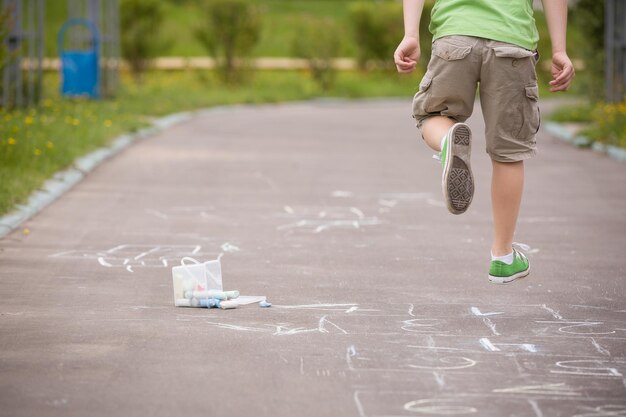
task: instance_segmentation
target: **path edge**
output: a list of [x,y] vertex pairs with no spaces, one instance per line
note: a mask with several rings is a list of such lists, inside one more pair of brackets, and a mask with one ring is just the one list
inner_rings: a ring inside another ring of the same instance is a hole
[[579,148],[589,148],[598,153],[604,154],[619,162],[626,163],[626,149],[611,145],[604,144],[593,140],[585,136],[572,134],[559,123],[555,122],[546,122],[544,128],[544,130],[552,136],[556,138],[567,142]]
[[5,237],[17,229],[24,223],[32,218],[63,195],[86,177],[92,171],[104,162],[120,153],[134,143],[153,136],[169,128],[190,120],[197,113],[206,109],[175,113],[154,120],[150,126],[140,129],[133,133],[124,133],[112,140],[111,144],[97,149],[75,160],[70,168],[57,172],[43,184],[41,188],[31,193],[26,204],[20,205],[13,211],[0,217],[0,239]]

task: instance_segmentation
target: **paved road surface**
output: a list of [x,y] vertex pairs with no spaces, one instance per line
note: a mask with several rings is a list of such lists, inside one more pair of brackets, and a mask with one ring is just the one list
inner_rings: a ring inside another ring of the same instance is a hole
[[[482,138],[479,113],[469,121],[475,130],[474,160],[477,189],[473,205],[464,216],[452,216],[445,211],[440,193],[438,164],[418,139],[405,101],[319,102],[208,112],[135,146],[98,168],[83,182],[27,224],[31,234],[16,232],[0,241],[0,414],[10,416],[352,416],[356,417],[461,415],[492,416],[626,416],[626,166],[540,134],[540,156],[527,163],[527,181],[517,240],[533,246],[531,276],[506,287],[487,282],[490,240],[489,165]],[[206,261],[221,255],[225,286],[248,295],[266,295],[275,306],[264,310],[254,305],[232,311],[173,308],[170,267],[187,255]]]

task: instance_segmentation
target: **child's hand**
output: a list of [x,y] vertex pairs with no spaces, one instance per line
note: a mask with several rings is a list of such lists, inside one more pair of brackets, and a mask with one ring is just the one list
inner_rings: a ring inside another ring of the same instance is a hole
[[394,61],[398,72],[403,73],[411,73],[416,67],[416,65],[420,57],[420,52],[419,41],[417,38],[405,36],[397,48],[394,54]]
[[551,92],[566,91],[569,87],[575,75],[573,64],[565,52],[553,53],[551,69],[553,80],[549,82]]

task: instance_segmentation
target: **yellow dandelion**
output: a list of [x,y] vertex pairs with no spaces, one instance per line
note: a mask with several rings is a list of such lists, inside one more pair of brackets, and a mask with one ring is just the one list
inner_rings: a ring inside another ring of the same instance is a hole
[[72,123],[74,126],[78,126],[80,124],[80,120],[76,118],[74,119],[73,119]]
[[34,153],[35,156],[40,156],[42,152],[39,148],[35,148],[33,153]]
[[105,120],[103,124],[104,124],[105,127],[111,127],[112,125],[112,121],[110,120]]
[[9,139],[8,137],[7,143],[10,145],[14,145],[18,142],[12,137],[10,137]]
[[54,146],[53,142],[49,141],[46,143],[46,147],[49,149],[52,149]]
[[24,228],[23,230],[23,234],[25,235],[29,235],[30,234],[30,230],[28,228]]
[[24,123],[27,125],[33,124],[34,120],[35,119],[31,116],[27,116],[26,118],[25,116]]

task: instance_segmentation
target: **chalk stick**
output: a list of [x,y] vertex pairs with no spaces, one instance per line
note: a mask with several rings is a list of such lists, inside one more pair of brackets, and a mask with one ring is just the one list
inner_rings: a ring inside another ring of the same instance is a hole
[[233,309],[238,307],[239,305],[240,304],[235,301],[219,301],[218,306],[219,308],[224,309]]
[[266,301],[266,300],[259,302],[259,306],[262,308],[268,308],[272,306],[272,304]]
[[208,290],[210,291],[185,291],[185,298],[196,298],[200,299],[205,298],[213,298],[221,300],[225,300],[229,297],[222,291]]
[[204,298],[206,299],[201,299],[199,300],[200,304],[201,307],[212,308],[217,308],[220,301],[216,299],[212,298]]
[[227,297],[229,299],[234,299],[238,298],[240,294],[239,291],[235,290],[231,291],[225,291],[224,293]]

